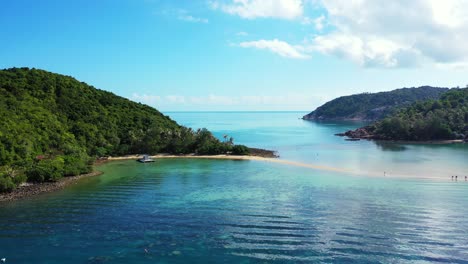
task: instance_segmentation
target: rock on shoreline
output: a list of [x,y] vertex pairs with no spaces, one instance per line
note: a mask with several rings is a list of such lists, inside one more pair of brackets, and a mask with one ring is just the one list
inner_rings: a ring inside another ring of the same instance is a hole
[[347,136],[348,138],[355,139],[376,139],[370,126],[365,126],[367,127],[364,127],[353,130],[346,131],[343,135],[343,136]]
[[459,139],[451,140],[453,139],[443,140],[426,140],[420,141],[402,140],[398,140],[380,137],[374,134],[374,127],[370,126],[366,126],[358,129],[346,131],[345,133],[339,133],[334,135],[348,138],[346,140],[352,141],[361,139],[370,140],[385,141],[402,143],[421,144],[444,144],[461,143],[468,142],[467,138],[463,139]]
[[56,182],[51,182],[32,184],[28,184],[17,188],[9,193],[0,193],[0,202],[11,201],[33,196],[40,194],[54,191],[62,189],[67,186],[74,184],[80,179],[82,178],[96,176],[103,173],[99,171],[94,171],[87,174],[78,175],[78,176],[65,177]]
[[[43,193],[51,192],[62,189],[69,185],[74,184],[80,179],[82,178],[100,175],[103,173],[99,171],[93,171],[93,172],[86,174],[75,176],[65,177],[56,182],[34,183],[30,184],[26,184],[17,188],[9,193],[0,193],[0,202],[11,201],[33,196]],[[250,154],[246,156],[260,157],[265,158],[277,158],[280,156],[274,151],[269,150],[254,148],[249,148]],[[114,158],[101,158],[97,160],[94,165],[100,165],[105,163],[111,161],[115,160],[136,159],[140,157],[139,155],[133,155],[131,156],[120,157]],[[193,157],[190,155],[183,155],[179,157]],[[210,157],[209,155],[202,157]]]
[[255,148],[249,148],[250,154],[248,155],[261,157],[268,158],[278,158],[279,156],[277,153],[277,152],[270,150]]

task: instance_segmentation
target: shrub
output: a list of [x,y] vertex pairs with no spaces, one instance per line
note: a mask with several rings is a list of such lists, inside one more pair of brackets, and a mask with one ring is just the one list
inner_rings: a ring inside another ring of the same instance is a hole
[[45,180],[45,174],[46,174],[40,167],[34,166],[33,166],[26,171],[27,179],[30,182],[44,182]]
[[210,155],[225,154],[229,152],[227,151],[230,151],[232,147],[230,145],[217,141],[213,141],[211,142],[207,142],[201,146],[196,150],[196,153],[203,155]]
[[0,176],[0,192],[10,192],[15,189],[15,185],[10,177],[8,177]]
[[73,176],[89,172],[89,168],[88,163],[89,157],[86,156],[88,155],[79,155],[76,154],[72,155],[68,155],[64,156],[64,173],[62,173],[66,176]]
[[18,186],[22,183],[26,182],[27,180],[27,176],[23,173],[19,173],[21,174],[15,175],[12,179],[13,183],[17,186]]
[[232,154],[237,155],[248,155],[250,152],[249,148],[243,145],[234,145],[232,148]]
[[64,173],[64,159],[59,156],[52,159],[40,160],[27,171],[27,176],[29,181],[37,182],[52,181],[56,181],[63,177]]

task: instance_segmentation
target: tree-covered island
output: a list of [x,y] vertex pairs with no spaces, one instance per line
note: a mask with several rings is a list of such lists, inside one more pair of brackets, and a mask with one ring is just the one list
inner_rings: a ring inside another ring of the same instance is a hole
[[348,120],[357,121],[375,121],[386,117],[394,113],[400,109],[408,106],[416,102],[439,99],[438,98],[450,89],[426,86],[415,88],[402,88],[387,92],[369,93],[363,93],[340,97],[332,100],[319,107],[315,110],[303,117],[304,120],[325,121],[344,121]]
[[362,139],[388,140],[407,141],[432,141],[455,140],[461,140],[468,141],[468,87],[462,89],[458,88],[454,88],[442,94],[439,99],[417,102],[407,107],[403,108],[391,115],[368,126],[346,132],[342,134],[351,138]]
[[241,155],[249,154],[250,150],[247,146],[233,144],[232,138],[227,137],[223,140],[219,140],[206,129],[194,130],[181,126],[155,109],[146,105],[134,102],[109,92],[97,89],[71,77],[48,72],[43,70],[23,68],[0,69],[0,192],[11,191],[24,182],[45,182],[56,181],[63,177],[89,173],[96,158],[106,156],[117,156],[142,153],[153,154],[159,153],[182,154],[194,153],[200,155],[226,154]]

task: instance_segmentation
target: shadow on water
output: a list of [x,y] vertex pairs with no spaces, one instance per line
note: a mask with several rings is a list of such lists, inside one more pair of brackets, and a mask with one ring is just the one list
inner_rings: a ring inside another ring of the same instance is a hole
[[395,143],[378,141],[372,141],[380,150],[385,151],[398,152],[407,150],[407,147],[403,145]]
[[372,122],[361,121],[357,121],[349,120],[339,121],[315,120],[307,120],[303,119],[301,120],[305,123],[326,126],[337,126],[348,127],[351,129],[353,129],[365,126],[370,124]]
[[438,150],[439,151],[447,151],[466,152],[468,148],[468,144],[464,143],[452,143],[446,144],[428,143],[420,142],[422,143],[414,142],[408,142],[402,143],[379,141],[372,141],[380,150],[387,151],[404,151],[410,149],[408,148],[430,151]]

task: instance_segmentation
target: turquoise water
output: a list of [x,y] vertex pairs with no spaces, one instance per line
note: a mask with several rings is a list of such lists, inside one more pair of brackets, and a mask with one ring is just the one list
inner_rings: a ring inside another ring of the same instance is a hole
[[316,164],[343,169],[355,174],[361,175],[382,176],[385,170],[387,176],[398,176],[422,178],[440,178],[445,179],[453,175],[463,175],[468,174],[468,144],[435,145],[431,144],[396,144],[367,141],[347,141],[340,137],[334,136],[334,134],[360,127],[366,123],[352,122],[317,122],[305,121],[297,118],[304,116],[304,112],[228,112],[176,113],[168,113],[168,115],[180,123],[193,128],[205,127],[211,130],[220,138],[226,134],[232,136],[237,143],[268,149],[277,150],[282,159],[290,160],[312,164]]
[[[370,142],[349,142],[333,136],[334,132],[354,127],[359,124],[318,124],[296,119],[301,113],[191,113],[168,113],[182,124],[197,127],[203,124],[220,136],[228,132],[239,143],[276,149],[284,159],[310,164],[324,164],[349,170],[349,174],[254,161],[205,160],[187,159],[159,160],[152,164],[142,164],[132,161],[122,161],[105,164],[99,168],[106,173],[99,177],[85,179],[65,190],[21,201],[0,204],[0,258],[7,257],[7,263],[433,263],[468,263],[468,182],[450,180],[437,174],[447,171],[467,171],[466,159],[468,150],[464,145],[439,146],[423,145],[392,145],[380,146]],[[383,177],[379,172],[384,165],[404,175],[411,174],[411,178]]]

